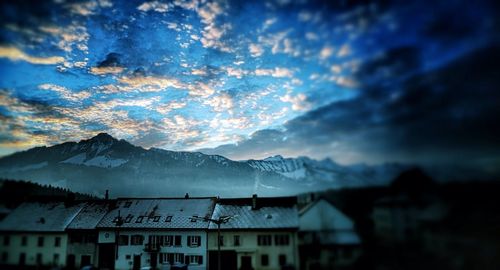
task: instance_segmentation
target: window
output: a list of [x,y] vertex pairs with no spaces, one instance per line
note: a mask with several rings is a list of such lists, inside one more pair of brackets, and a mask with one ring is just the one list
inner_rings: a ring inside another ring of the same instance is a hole
[[269,259],[268,255],[264,254],[262,255],[261,256],[261,265],[264,266],[268,266],[269,264]]
[[61,237],[55,237],[54,246],[56,247],[60,247],[61,245]]
[[124,221],[126,223],[130,223],[132,220],[134,216],[129,214],[129,216],[128,214]]
[[184,254],[180,253],[160,253],[159,256],[159,261],[161,264],[164,263],[174,264],[175,263],[184,263]]
[[44,237],[38,237],[38,244],[37,242],[38,247],[43,247],[44,243]]
[[272,243],[272,236],[270,235],[258,235],[258,245],[261,246],[270,246]]
[[128,254],[125,256],[126,260],[130,260],[131,259],[131,255],[129,254]]
[[162,216],[154,216],[153,222],[154,221],[155,222],[159,222],[159,221],[161,217]]
[[172,246],[173,244],[173,236],[171,235],[167,235],[163,236],[163,245],[166,246]]
[[224,237],[221,235],[219,238],[219,244],[220,246],[224,246]]
[[58,265],[59,263],[59,258],[60,258],[59,254],[55,253],[54,255],[53,253],[53,263],[54,265]]
[[10,237],[8,235],[4,235],[4,237],[3,242],[4,246],[9,246],[10,242]]
[[19,259],[19,263],[17,263],[21,266],[23,266],[25,264],[26,260],[26,254],[23,252],[24,253],[20,253]]
[[172,218],[172,216],[167,216],[165,220],[165,222],[171,222]]
[[144,237],[141,235],[132,235],[130,241],[131,239],[131,245],[142,245],[144,240]]
[[200,246],[201,238],[200,236],[188,236],[187,239],[187,245],[190,247],[198,247]]
[[280,246],[289,245],[289,235],[275,235],[275,245]]
[[188,255],[186,256],[185,257],[185,263],[188,264],[195,264],[199,265],[203,264],[203,256],[197,255]]
[[3,252],[2,255],[2,262],[5,263],[8,261],[8,253],[7,252]]
[[127,235],[119,235],[118,241],[118,245],[128,245],[129,241],[129,236]]
[[175,238],[174,246],[179,246],[183,245],[181,243],[181,237],[180,235],[176,235]]
[[280,256],[279,254],[279,265],[282,266],[286,265],[286,262],[287,258],[286,260],[286,255],[281,254]]
[[142,222],[144,218],[144,216],[139,216],[138,218],[137,216],[136,223],[142,223]]
[[37,253],[36,258],[36,263],[37,265],[41,265],[43,261],[42,260],[43,258],[41,253]]
[[132,203],[133,202],[128,201],[126,202],[125,203],[124,208],[130,208],[130,207]]
[[233,238],[234,242],[234,246],[240,246],[240,236],[238,235],[234,235],[234,240]]
[[21,240],[21,245],[23,246],[27,246],[27,240],[28,240],[27,236],[23,236]]

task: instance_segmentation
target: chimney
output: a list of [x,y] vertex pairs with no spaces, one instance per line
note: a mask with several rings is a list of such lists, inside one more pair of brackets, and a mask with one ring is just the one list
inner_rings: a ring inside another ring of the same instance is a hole
[[187,192],[184,197],[185,199],[189,199],[189,194]]
[[108,200],[109,198],[109,190],[106,190],[105,195],[105,200]]
[[252,210],[256,210],[257,208],[257,194],[253,194],[252,199]]

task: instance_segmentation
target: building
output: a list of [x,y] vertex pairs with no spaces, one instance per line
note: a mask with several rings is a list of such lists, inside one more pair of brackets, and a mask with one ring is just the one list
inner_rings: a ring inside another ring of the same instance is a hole
[[146,266],[154,268],[166,265],[179,263],[188,264],[190,269],[207,269],[207,232],[209,223],[198,218],[209,218],[214,208],[215,198],[190,198],[180,199],[176,198],[144,199],[123,198],[116,201],[116,205],[107,213],[97,225],[98,233],[99,264],[100,269],[139,269]]
[[299,211],[299,218],[300,224],[299,235],[299,239],[301,259],[301,269],[337,269],[349,267],[358,259],[361,254],[361,241],[359,236],[355,230],[353,221],[325,199],[320,199],[310,203]]
[[90,265],[94,266],[98,266],[98,245],[97,247],[98,232],[96,226],[114,204],[114,202],[106,200],[98,200],[94,201],[89,201],[69,224],[66,228],[66,230],[68,237],[67,258],[66,265],[69,269],[75,268],[79,269],[84,266]]
[[297,233],[299,225],[296,203],[296,197],[268,198],[258,198],[255,194],[252,198],[234,199],[219,199],[216,205],[211,220],[228,220],[220,225],[220,238],[217,242],[218,225],[211,221],[208,241],[209,259],[209,269],[217,269],[218,257],[218,244],[220,243],[221,253],[221,269],[227,270],[238,269],[270,270],[275,269],[298,269]]
[[65,230],[68,225],[84,206],[84,204],[80,203],[48,202],[25,202],[15,209],[0,222],[0,232],[1,236],[0,243],[1,265],[36,266],[66,266],[66,261],[68,236]]

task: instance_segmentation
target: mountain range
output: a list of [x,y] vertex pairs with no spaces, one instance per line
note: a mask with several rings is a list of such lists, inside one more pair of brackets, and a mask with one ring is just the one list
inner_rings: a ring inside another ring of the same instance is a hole
[[275,195],[291,195],[307,191],[313,191],[334,188],[385,185],[408,166],[396,164],[387,164],[374,166],[362,165],[343,166],[329,159],[315,160],[307,157],[289,158],[275,156],[260,160],[235,161],[218,155],[208,155],[198,152],[170,151],[156,148],[146,149],[131,144],[124,140],[118,140],[105,133],[100,133],[95,137],[77,142],[68,142],[48,147],[37,147],[0,158],[0,178],[27,180],[42,184],[47,184],[100,196],[108,189],[112,196],[181,196],[187,193],[196,196],[222,196],[226,197],[245,196],[255,193],[266,196]]

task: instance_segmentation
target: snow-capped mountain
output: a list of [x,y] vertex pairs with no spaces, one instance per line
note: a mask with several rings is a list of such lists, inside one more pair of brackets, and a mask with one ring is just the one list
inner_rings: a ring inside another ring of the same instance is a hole
[[208,155],[197,152],[178,152],[152,148],[148,150],[131,144],[124,140],[117,140],[104,132],[90,139],[78,142],[69,142],[49,147],[37,147],[0,158],[0,177],[4,178],[29,180],[43,184],[49,184],[69,188],[74,191],[83,192],[100,195],[108,188],[114,196],[180,196],[187,192],[199,196],[247,196],[256,192],[263,195],[288,195],[309,190],[353,186],[378,185],[387,183],[405,167],[397,165],[388,165],[372,167],[363,165],[353,166],[342,166],[328,159],[319,161],[304,157],[294,158],[272,157],[262,160],[234,161],[218,155]]
[[387,184],[403,170],[408,167],[397,164],[387,164],[376,166],[369,166],[361,164],[357,165],[345,166],[336,163],[330,159],[316,160],[307,157],[287,158],[278,155],[261,160],[249,160],[245,162],[250,166],[261,171],[278,173],[287,178],[302,182],[308,182],[311,184],[316,184],[320,183],[334,188],[379,185]]

